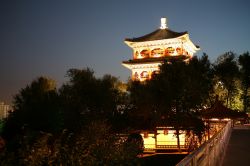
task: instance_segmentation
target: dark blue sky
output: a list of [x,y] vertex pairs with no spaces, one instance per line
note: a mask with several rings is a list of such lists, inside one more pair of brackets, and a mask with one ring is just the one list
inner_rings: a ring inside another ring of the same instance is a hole
[[168,17],[168,27],[176,32],[188,31],[191,39],[194,43],[200,46],[202,50],[197,53],[198,57],[204,52],[208,54],[212,62],[221,54],[227,51],[233,51],[238,54],[250,50],[250,0],[130,0],[15,0],[0,0],[0,101],[4,101],[10,103],[12,96],[38,76],[47,76],[56,80],[59,86],[68,79],[65,77],[66,71],[71,68],[84,68],[89,67],[93,69],[98,77],[107,73],[118,77],[122,80],[126,81],[130,75],[130,71],[121,66],[121,61],[129,59],[132,57],[131,49],[123,43],[125,38],[138,37],[156,30],[160,25],[160,18],[164,16]]

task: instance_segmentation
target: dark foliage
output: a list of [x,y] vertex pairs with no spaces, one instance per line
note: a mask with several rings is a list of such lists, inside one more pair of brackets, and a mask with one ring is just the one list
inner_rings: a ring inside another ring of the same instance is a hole
[[238,60],[240,67],[241,79],[241,83],[243,92],[242,96],[244,109],[243,107],[243,110],[244,112],[248,112],[249,111],[250,103],[250,95],[248,91],[249,91],[250,83],[250,57],[249,52],[247,52],[241,55],[240,55]]

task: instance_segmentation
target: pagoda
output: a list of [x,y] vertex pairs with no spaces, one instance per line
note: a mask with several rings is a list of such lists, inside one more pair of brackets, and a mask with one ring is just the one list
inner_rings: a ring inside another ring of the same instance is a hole
[[192,41],[190,40],[188,32],[176,32],[169,29],[167,25],[167,18],[161,18],[161,24],[160,28],[150,33],[140,37],[134,38],[128,38],[124,41],[133,51],[133,58],[130,60],[122,62],[122,65],[126,67],[132,71],[132,80],[144,81],[150,79],[153,74],[159,72],[159,66],[165,62],[165,61],[169,61],[177,59],[181,59],[182,60],[187,61],[200,49],[199,46],[194,45]]

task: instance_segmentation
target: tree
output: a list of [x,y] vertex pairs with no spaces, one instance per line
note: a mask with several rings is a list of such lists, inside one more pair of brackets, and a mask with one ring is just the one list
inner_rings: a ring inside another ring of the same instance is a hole
[[58,95],[56,89],[55,81],[45,77],[39,77],[33,81],[28,85],[24,88],[20,90],[18,94],[14,98],[14,109],[5,121],[3,128],[2,136],[6,142],[5,150],[0,154],[1,161],[0,165],[26,165],[18,159],[25,158],[26,150],[27,148],[33,146],[39,137],[39,133],[43,132],[57,134],[61,132],[63,120],[61,115],[61,111],[59,105]]
[[[193,124],[188,121],[189,118],[194,117],[194,113],[199,111],[206,102],[209,95],[208,94],[211,85],[210,76],[211,78],[210,64],[206,55],[205,55],[200,59],[193,57],[188,63],[182,62],[172,62],[172,64],[164,64],[161,68],[160,74],[156,78],[156,82],[160,82],[160,84],[156,86],[161,87],[164,93],[158,96],[159,97],[163,96],[162,101],[162,107],[164,111],[162,115],[166,114],[165,115],[167,123],[172,125],[176,130],[177,139],[179,144],[179,130],[182,128],[188,129],[200,124],[202,123]],[[197,126],[195,128],[203,128]]]
[[56,89],[54,81],[44,77],[40,77],[24,88],[15,96],[14,105],[14,112],[11,113],[4,126],[3,136],[7,142],[7,146],[2,154],[0,152],[0,165],[121,165],[124,163],[135,163],[137,160],[138,147],[132,143],[125,143],[123,139],[118,135],[114,131],[115,126],[122,122],[113,120],[119,116],[123,115],[124,108],[119,108],[123,103],[123,98],[127,96],[124,91],[125,85],[116,78],[110,75],[106,75],[99,79],[95,77],[92,70],[88,69],[81,70],[75,69],[71,69],[68,73],[70,80],[60,88],[59,96]]
[[62,120],[61,113],[59,107],[58,97],[56,89],[55,82],[52,80],[45,77],[40,77],[35,80],[29,85],[19,91],[19,92],[14,98],[14,111],[10,113],[9,117],[6,120],[5,124],[3,128],[3,137],[8,141],[18,146],[18,139],[24,136],[30,137],[31,139],[36,137],[35,133],[40,131],[47,132],[56,133],[61,131],[62,127]]
[[94,76],[94,72],[88,68],[86,70],[70,69],[67,73],[67,77],[69,77],[69,81],[67,83],[63,84],[61,88],[59,90],[59,94],[61,101],[63,109],[63,115],[65,118],[64,120],[65,124],[64,128],[70,129],[71,130],[78,129],[86,123],[84,118],[83,116],[90,110],[89,106],[90,102],[94,102],[94,95],[95,90],[96,80]]
[[[216,82],[221,85],[220,86],[221,88],[226,90],[226,95],[224,96],[226,105],[228,108],[229,106],[231,107],[234,100],[234,94],[235,96],[238,92],[236,84],[239,74],[239,70],[235,57],[236,55],[232,52],[228,52],[224,54],[218,57],[218,58],[214,65],[213,64],[214,72],[215,76],[218,81]],[[219,96],[221,101],[223,96]]]
[[[211,85],[211,75],[210,62],[205,54],[201,59],[194,57],[187,63],[182,61],[175,61],[164,63],[160,68],[159,74],[154,75],[152,79],[148,81],[141,84],[137,82],[134,83],[130,89],[131,93],[132,100],[135,109],[147,111],[148,117],[152,116],[153,121],[155,126],[159,125],[172,126],[175,128],[179,147],[179,131],[184,128],[187,129],[194,128],[198,128],[202,130],[204,129],[204,125],[202,125],[201,120],[197,120],[195,124],[188,121],[191,117],[199,119],[195,114],[199,111],[206,102],[209,95],[209,90],[212,86]],[[201,125],[201,127],[195,126],[197,125]]]
[[147,129],[152,128],[152,130],[155,126],[155,120],[158,116],[159,111],[158,110],[157,103],[153,102],[155,101],[154,97],[157,95],[157,91],[154,91],[152,87],[151,89],[150,86],[149,82],[146,82],[142,83],[138,81],[130,81],[128,84],[129,97],[130,103],[130,110],[128,111],[129,115],[129,125],[131,128],[138,129]]
[[122,104],[123,100],[124,91],[120,89],[121,85],[120,81],[117,78],[110,75],[105,75],[99,79],[94,76],[94,72],[88,68],[83,70],[75,69],[70,69],[67,74],[69,78],[69,82],[63,85],[59,91],[60,92],[61,102],[63,106],[65,121],[65,128],[72,130],[77,130],[94,120],[103,119],[111,121],[119,111],[117,107]]
[[240,55],[238,61],[241,68],[240,67],[241,79],[241,84],[243,92],[242,96],[243,100],[243,111],[246,112],[248,111],[250,104],[249,88],[250,86],[250,57],[249,52],[243,53],[245,54]]

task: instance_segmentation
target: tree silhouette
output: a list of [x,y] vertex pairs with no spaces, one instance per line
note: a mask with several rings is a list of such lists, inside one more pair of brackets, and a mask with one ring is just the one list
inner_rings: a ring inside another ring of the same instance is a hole
[[34,139],[35,140],[39,132],[43,132],[56,133],[60,132],[62,128],[62,122],[63,124],[61,113],[59,107],[59,102],[55,82],[52,80],[45,77],[40,77],[35,80],[29,85],[19,91],[19,93],[15,96],[14,101],[14,111],[10,113],[9,117],[6,120],[2,133],[3,137],[7,140],[9,148],[14,151],[21,147],[21,144],[23,137],[27,137],[29,139],[26,139],[31,145]]
[[25,88],[20,90],[18,94],[14,98],[14,111],[11,113],[6,122],[3,133],[4,136],[9,136],[13,134],[18,133],[23,129],[28,128],[32,130],[42,131],[55,133],[60,131],[62,126],[62,119],[60,111],[58,107],[58,97],[56,89],[56,85],[54,81],[50,79],[43,77],[39,77],[30,84],[25,87]]
[[70,69],[68,72],[69,82],[63,85],[59,91],[64,112],[65,122],[65,128],[74,130],[78,130],[78,129],[94,120],[101,119],[105,119],[111,122],[115,122],[113,120],[118,113],[119,113],[118,106],[122,105],[125,91],[121,89],[121,84],[119,80],[115,77],[109,75],[105,75],[99,79],[94,76],[94,72],[88,68],[83,70],[75,69]]
[[[212,88],[210,62],[205,54],[201,59],[194,57],[187,63],[182,61],[177,61],[167,62],[163,64],[160,68],[159,74],[154,75],[152,79],[146,82],[141,83],[137,82],[133,83],[130,88],[132,100],[134,107],[135,113],[138,112],[151,119],[152,126],[172,126],[175,128],[179,147],[179,135],[180,130],[193,128],[202,129],[198,133],[202,133],[204,129],[204,126],[201,120],[196,114],[202,107],[206,103],[209,96],[209,90]],[[189,120],[190,118],[195,119],[197,123],[193,123]],[[150,122],[146,119],[141,119],[140,124],[144,121]]]
[[241,83],[243,91],[242,97],[243,99],[243,107],[244,105],[243,111],[246,112],[248,111],[250,104],[249,92],[250,80],[250,57],[249,52],[247,52],[239,56],[239,59],[238,59],[240,67],[241,79]]
[[[122,119],[125,110],[123,101],[128,96],[124,89],[125,85],[116,78],[107,74],[101,78],[96,78],[92,70],[88,69],[79,70],[77,69],[72,69],[68,71],[69,81],[63,85],[58,94],[54,81],[44,77],[40,77],[24,88],[15,96],[14,105],[14,112],[11,113],[4,126],[3,136],[7,143],[5,150],[0,155],[0,165],[120,165],[123,163],[137,163],[138,146],[133,145],[133,142],[127,142],[114,132],[117,127],[122,121],[116,121]],[[128,127],[121,125],[119,127]]]
[[232,52],[228,52],[224,54],[218,57],[218,58],[214,65],[214,73],[215,75],[218,79],[218,83],[220,83],[222,88],[226,90],[226,94],[225,98],[226,102],[226,106],[228,107],[232,105],[232,100],[233,102],[234,97],[238,92],[236,84],[239,74],[239,70],[236,59],[235,58],[236,55]]

